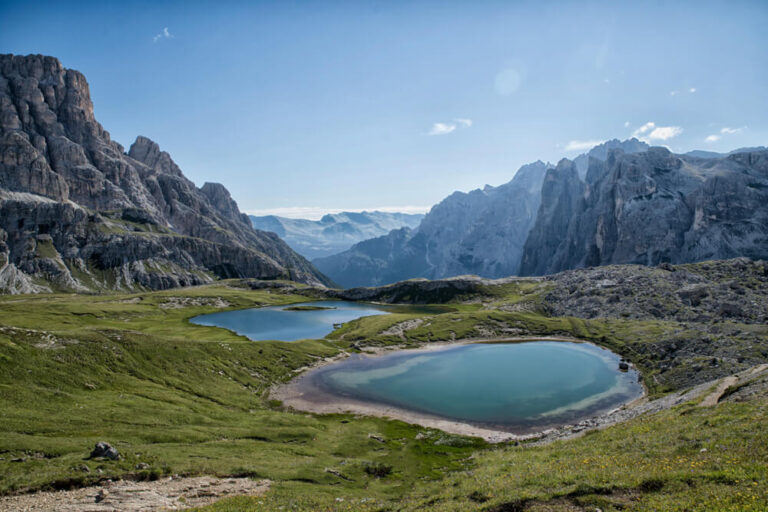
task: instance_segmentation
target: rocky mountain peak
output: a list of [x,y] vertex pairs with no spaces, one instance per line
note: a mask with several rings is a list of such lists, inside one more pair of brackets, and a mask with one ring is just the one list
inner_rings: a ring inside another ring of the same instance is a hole
[[255,231],[222,185],[208,183],[201,190],[185,177],[170,155],[149,138],[139,136],[126,155],[95,119],[87,81],[81,73],[65,68],[53,57],[0,55],[0,234],[7,233],[6,243],[0,248],[0,257],[6,263],[0,271],[0,289],[14,291],[34,289],[31,279],[49,282],[54,289],[79,290],[108,286],[162,288],[210,281],[215,277],[289,278],[315,284],[329,281],[273,234]]
[[499,277],[517,273],[523,246],[539,206],[542,182],[551,164],[538,161],[521,167],[511,181],[497,187],[489,186],[467,192],[455,192],[433,207],[415,230],[393,230],[387,235],[357,244],[347,251],[331,256],[314,260],[316,265],[340,284],[347,286],[367,286],[417,277],[436,278],[469,274]]
[[129,149],[128,156],[144,164],[151,169],[158,173],[168,174],[180,177],[183,175],[180,169],[167,152],[161,151],[159,145],[149,138],[139,135]]
[[650,146],[634,137],[623,141],[616,139],[612,139],[597,145],[584,154],[579,155],[574,159],[580,178],[585,179],[590,164],[590,160],[595,159],[601,161],[605,161],[613,151],[620,151],[627,154],[636,153],[647,151]]
[[213,207],[221,214],[232,221],[241,223],[250,228],[251,224],[249,217],[245,214],[240,212],[236,202],[232,198],[228,190],[222,184],[218,183],[206,182],[200,189],[201,193],[205,196]]

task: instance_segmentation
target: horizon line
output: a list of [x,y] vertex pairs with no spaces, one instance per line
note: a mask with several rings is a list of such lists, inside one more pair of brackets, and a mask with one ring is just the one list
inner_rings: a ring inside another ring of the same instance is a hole
[[347,212],[353,213],[374,212],[414,214],[426,214],[433,206],[421,206],[407,205],[405,206],[385,206],[366,208],[330,208],[307,206],[302,206],[256,209],[243,210],[244,213],[255,216],[267,216],[271,215],[281,217],[295,219],[320,220],[325,214],[335,214]]

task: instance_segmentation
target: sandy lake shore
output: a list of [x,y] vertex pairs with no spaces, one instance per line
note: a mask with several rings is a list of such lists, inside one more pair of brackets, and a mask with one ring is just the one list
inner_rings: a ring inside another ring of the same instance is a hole
[[[531,432],[513,432],[498,428],[490,428],[405,409],[386,404],[358,400],[327,393],[316,385],[313,378],[318,370],[341,361],[353,355],[345,352],[335,357],[319,361],[315,365],[297,370],[301,374],[287,383],[273,386],[268,397],[282,402],[284,406],[300,411],[321,414],[350,414],[379,417],[399,420],[429,428],[434,428],[449,433],[482,438],[491,443],[565,437],[575,435],[589,429],[624,421],[635,414],[625,414],[646,401],[646,392],[644,388],[642,396],[618,407],[603,412],[574,424],[562,425],[553,425]],[[467,339],[448,342],[437,342],[410,349],[406,349],[402,346],[382,347],[368,347],[359,357],[378,357],[399,350],[406,350],[420,352],[434,352],[472,343],[513,343],[531,341],[562,341],[582,343],[590,343],[576,338],[549,337],[527,337],[496,339]]]

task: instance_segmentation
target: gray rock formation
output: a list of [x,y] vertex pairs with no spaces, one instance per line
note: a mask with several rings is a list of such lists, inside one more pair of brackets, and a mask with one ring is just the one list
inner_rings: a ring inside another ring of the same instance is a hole
[[398,229],[383,237],[361,242],[341,254],[314,260],[319,269],[344,286],[375,286],[413,278],[437,279],[469,273],[491,278],[513,275],[545,275],[573,268],[628,263],[654,265],[664,262],[680,263],[739,257],[768,258],[768,176],[766,172],[767,150],[738,149],[723,157],[674,155],[664,148],[652,148],[634,139],[627,141],[608,141],[572,161],[564,159],[555,168],[540,162],[523,167],[509,184],[449,196],[430,211],[416,230]]
[[297,252],[310,259],[329,256],[346,250],[356,243],[387,234],[392,230],[404,227],[416,228],[425,215],[374,211],[366,212],[343,212],[335,214],[327,214],[317,221],[302,219],[295,219],[276,216],[251,216],[250,219],[255,229],[275,232],[282,238]]
[[610,151],[606,162],[591,159],[585,183],[578,179],[573,163],[565,160],[555,170],[548,172],[542,192],[542,204],[534,227],[525,245],[520,270],[520,275],[542,275],[569,269],[618,263],[658,264],[663,262],[680,263],[744,256],[755,259],[768,258],[768,151],[736,153],[724,158],[699,158],[672,154],[666,148],[654,147],[643,153],[626,154],[619,150]]
[[56,58],[35,55],[25,56],[1,55],[0,60],[0,291],[14,293],[53,290],[79,291],[105,289],[163,288],[204,283],[220,277],[288,278],[314,284],[329,283],[308,261],[295,253],[273,233],[255,231],[222,185],[207,183],[200,189],[185,177],[170,156],[151,140],[140,136],[126,154],[95,119],[87,82],[81,73],[63,68]]
[[119,460],[120,458],[119,452],[113,446],[108,443],[104,442],[98,442],[95,446],[90,455],[90,458],[105,458],[113,460]]
[[580,178],[584,179],[586,175],[589,163],[591,158],[603,161],[607,159],[609,151],[615,149],[622,149],[626,154],[637,153],[647,151],[651,146],[635,138],[632,138],[627,140],[621,141],[617,139],[613,139],[600,144],[592,148],[589,152],[580,155],[573,159]]
[[314,260],[315,266],[343,286],[374,286],[417,277],[433,279],[465,274],[476,274],[488,277],[500,277],[517,273],[523,245],[534,220],[539,205],[541,184],[546,171],[551,165],[539,161],[522,167],[511,181],[498,187],[487,187],[466,193],[456,192],[432,208],[416,230],[404,229],[392,231],[388,235],[359,243],[347,251],[333,256]]

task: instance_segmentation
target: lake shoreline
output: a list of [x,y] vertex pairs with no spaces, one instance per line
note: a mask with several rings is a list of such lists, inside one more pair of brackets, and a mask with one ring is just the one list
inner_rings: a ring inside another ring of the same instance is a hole
[[[345,352],[295,371],[300,375],[285,383],[274,385],[269,391],[269,399],[281,401],[284,406],[297,411],[318,414],[350,414],[395,419],[429,428],[435,428],[448,433],[482,438],[489,443],[541,440],[549,437],[562,438],[570,433],[576,435],[589,429],[619,422],[623,412],[647,401],[647,390],[641,381],[642,395],[606,411],[600,412],[573,424],[554,423],[549,426],[531,429],[526,433],[513,432],[508,429],[491,427],[415,411],[388,404],[339,396],[322,390],[315,384],[314,379],[320,369],[348,358],[354,354]],[[537,337],[520,337],[489,339],[468,339],[430,343],[411,349],[400,345],[388,347],[367,347],[360,356],[374,358],[398,351],[431,352],[472,344],[520,343],[538,341],[555,341],[590,344],[602,350],[607,349],[589,341],[568,337],[555,336]]]

